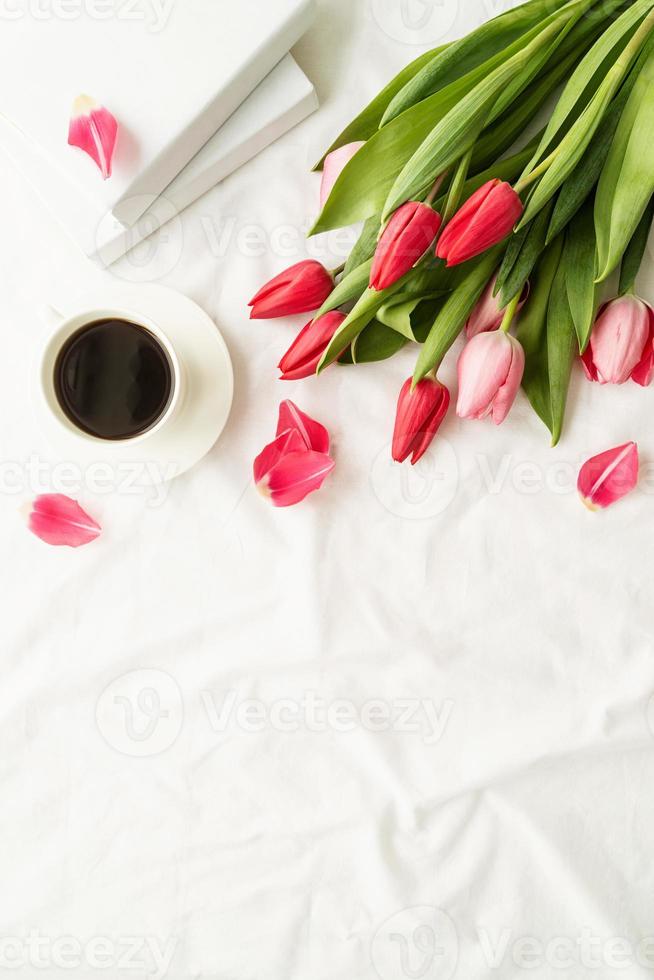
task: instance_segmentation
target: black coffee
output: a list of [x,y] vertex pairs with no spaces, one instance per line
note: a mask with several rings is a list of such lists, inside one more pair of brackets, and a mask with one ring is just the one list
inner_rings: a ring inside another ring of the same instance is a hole
[[67,341],[57,357],[54,375],[56,395],[65,414],[80,430],[102,439],[119,440],[135,437],[154,425],[166,410],[172,394],[173,378],[170,361],[164,349],[152,333],[142,326],[125,320],[107,319],[85,325]]

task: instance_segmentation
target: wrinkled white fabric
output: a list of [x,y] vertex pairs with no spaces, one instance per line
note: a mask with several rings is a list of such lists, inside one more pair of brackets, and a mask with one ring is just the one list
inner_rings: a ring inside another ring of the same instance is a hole
[[[320,179],[308,169],[336,132],[400,67],[426,48],[478,25],[502,4],[322,0],[316,25],[294,52],[319,89],[322,110],[183,214],[155,245],[120,263],[113,276],[164,283],[187,293],[213,316],[227,339],[236,369],[236,395],[228,429],[207,459],[159,494],[70,490],[105,527],[102,539],[79,551],[48,548],[27,532],[18,510],[34,491],[33,455],[51,485],[65,480],[31,419],[29,393],[41,306],[92,275],[19,175],[2,159],[3,234],[1,239],[3,355],[0,362],[2,673],[1,718],[0,962],[17,977],[167,977],[171,980],[485,980],[489,977],[645,978],[653,971],[654,741],[651,575],[653,390],[591,385],[576,368],[564,438],[555,450],[521,393],[504,426],[447,419],[441,437],[415,471],[389,462],[396,395],[412,367],[414,350],[379,365],[329,369],[320,379],[280,384],[274,366],[305,319],[249,323],[245,303],[265,279],[308,254],[337,264],[349,241],[347,232],[306,245],[301,236],[315,214]],[[277,404],[287,396],[330,428],[337,466],[321,492],[295,509],[275,511],[251,486],[251,461],[275,432]],[[643,476],[637,491],[607,513],[587,513],[575,493],[576,473],[585,457],[634,438],[640,444]],[[455,390],[456,347],[442,377]],[[646,274],[640,288],[650,301],[654,295]]]

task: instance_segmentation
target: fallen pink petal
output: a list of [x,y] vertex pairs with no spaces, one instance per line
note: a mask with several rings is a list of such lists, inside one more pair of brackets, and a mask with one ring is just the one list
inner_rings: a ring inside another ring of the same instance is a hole
[[319,422],[302,412],[292,401],[287,399],[280,404],[277,430],[277,437],[288,431],[296,431],[303,440],[305,448],[324,453],[329,453],[330,439],[327,429]]
[[83,150],[95,161],[105,180],[111,176],[113,157],[117,138],[118,126],[116,119],[109,110],[98,104],[89,96],[81,95],[74,102],[69,126],[68,143]]
[[603,509],[620,500],[634,489],[637,485],[639,469],[639,457],[636,442],[630,442],[604,452],[589,459],[581,468],[578,479],[578,490],[584,504],[591,510]]
[[102,528],[95,520],[86,513],[76,501],[62,494],[45,494],[39,496],[34,500],[28,521],[29,530],[47,544],[57,546],[79,547],[90,543],[100,535]]
[[301,411],[293,402],[286,400],[280,406],[276,438],[262,450],[253,463],[254,480],[258,490],[277,507],[287,507],[300,502],[311,493],[319,489],[336,464],[329,454],[329,435],[325,427]]

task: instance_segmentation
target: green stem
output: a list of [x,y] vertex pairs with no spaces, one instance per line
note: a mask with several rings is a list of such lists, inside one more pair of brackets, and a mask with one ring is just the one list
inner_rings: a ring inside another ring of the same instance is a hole
[[512,322],[515,316],[520,299],[520,292],[515,295],[506,308],[500,328],[501,331],[508,333]]
[[464,189],[467,178],[472,156],[474,146],[472,146],[460,160],[457,166],[447,198],[443,214],[443,224],[445,224],[451,219],[458,209]]
[[331,274],[334,279],[344,271],[346,262],[342,264],[331,270]]
[[438,177],[428,195],[426,198],[424,203],[431,206],[436,198],[441,187],[447,175],[447,171]]

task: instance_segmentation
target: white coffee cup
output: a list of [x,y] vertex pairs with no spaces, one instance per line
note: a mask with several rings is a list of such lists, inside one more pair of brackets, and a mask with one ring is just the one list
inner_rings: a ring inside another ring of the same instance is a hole
[[[41,352],[38,372],[40,392],[47,414],[69,434],[85,441],[98,444],[119,443],[124,447],[146,442],[169,426],[182,409],[186,391],[187,379],[182,361],[167,335],[156,322],[141,313],[115,307],[84,309],[66,318],[50,307],[43,314],[53,328]],[[60,353],[68,341],[85,327],[106,320],[126,321],[144,328],[154,337],[162,349],[169,363],[172,381],[170,394],[166,405],[159,417],[145,430],[132,437],[113,440],[98,437],[79,427],[64,410],[57,395],[55,377],[57,361]]]

